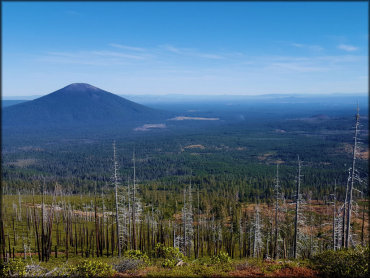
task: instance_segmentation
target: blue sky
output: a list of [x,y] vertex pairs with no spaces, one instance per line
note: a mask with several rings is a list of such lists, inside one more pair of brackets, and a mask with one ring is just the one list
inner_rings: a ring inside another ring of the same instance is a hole
[[4,97],[23,95],[40,95],[52,92],[71,83],[84,82],[118,94],[282,94],[364,93],[368,91],[368,2],[362,2],[219,2],[84,2],[2,2],[2,62],[3,76],[2,93]]

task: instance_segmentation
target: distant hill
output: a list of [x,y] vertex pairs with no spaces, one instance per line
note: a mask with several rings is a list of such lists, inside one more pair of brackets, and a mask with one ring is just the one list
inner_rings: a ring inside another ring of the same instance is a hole
[[169,117],[166,112],[153,109],[136,103],[88,84],[82,83],[74,83],[54,92],[31,101],[28,101],[3,108],[3,127],[73,127],[82,126],[87,127],[108,126],[112,125],[117,126],[122,126],[133,125],[139,122],[151,122]]
[[10,106],[24,102],[28,101],[26,100],[3,100],[1,101],[2,103],[2,108]]

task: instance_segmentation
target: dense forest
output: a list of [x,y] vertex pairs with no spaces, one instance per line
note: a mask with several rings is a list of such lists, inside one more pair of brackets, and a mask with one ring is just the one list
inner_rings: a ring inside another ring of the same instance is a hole
[[232,258],[309,259],[326,250],[336,250],[351,247],[368,245],[369,232],[367,130],[363,128],[365,118],[358,115],[351,117],[282,119],[249,123],[217,124],[206,127],[200,125],[163,131],[154,129],[144,136],[132,135],[116,140],[109,138],[44,138],[25,141],[5,139],[2,153],[3,225],[2,257],[8,259],[17,257],[32,258],[47,262],[52,258],[110,258],[127,256],[132,250],[158,259],[170,251],[175,255],[163,263],[173,267],[187,258],[219,257],[224,255]]

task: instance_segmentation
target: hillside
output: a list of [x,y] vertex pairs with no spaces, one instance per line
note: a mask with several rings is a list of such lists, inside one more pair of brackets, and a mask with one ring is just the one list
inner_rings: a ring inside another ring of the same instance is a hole
[[54,92],[34,100],[21,103],[3,109],[3,127],[59,127],[82,126],[91,127],[105,125],[127,125],[132,123],[152,121],[166,117],[166,113],[161,111],[149,108],[88,84],[80,83],[74,83]]

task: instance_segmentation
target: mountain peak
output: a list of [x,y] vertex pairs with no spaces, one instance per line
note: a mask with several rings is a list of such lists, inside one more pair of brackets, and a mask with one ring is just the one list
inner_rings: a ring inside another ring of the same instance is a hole
[[60,91],[67,91],[76,92],[93,91],[102,91],[102,90],[98,88],[87,83],[73,83],[59,90]]
[[26,102],[9,107],[4,110],[3,118],[6,119],[5,124],[16,126],[33,126],[37,125],[48,126],[75,126],[79,125],[92,126],[103,125],[107,126],[112,124],[127,125],[139,121],[149,122],[159,118],[164,118],[162,112],[147,107],[131,101],[86,83],[74,83],[56,91],[32,101]]

